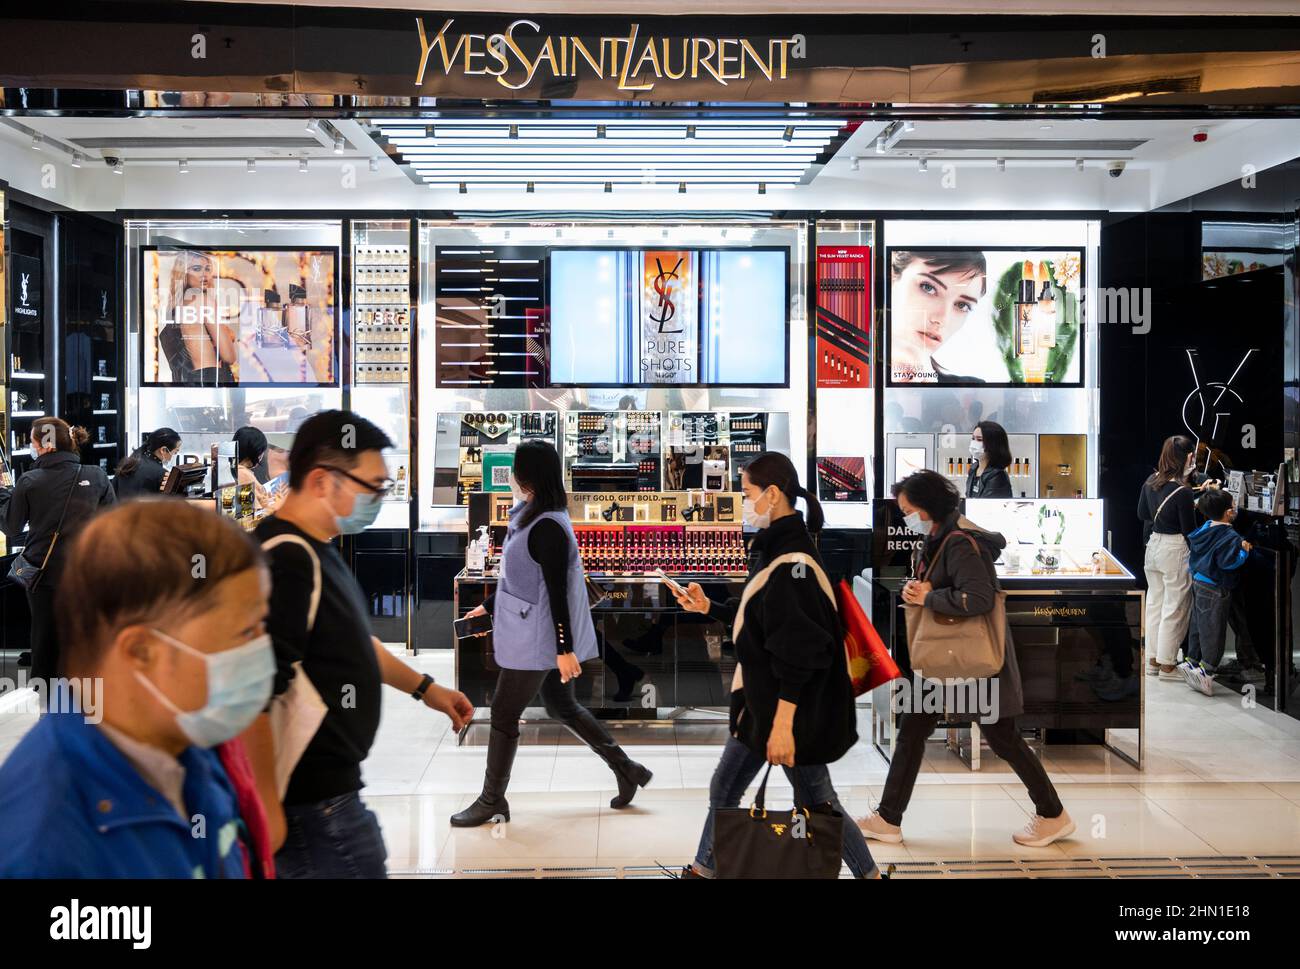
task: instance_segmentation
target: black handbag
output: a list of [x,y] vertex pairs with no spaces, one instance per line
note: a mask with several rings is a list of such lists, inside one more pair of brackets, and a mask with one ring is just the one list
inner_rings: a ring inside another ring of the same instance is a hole
[[71,498],[80,480],[81,475],[79,467],[75,474],[56,527],[52,535],[46,553],[40,566],[36,566],[27,560],[24,552],[20,552],[15,556],[8,573],[9,578],[28,592],[33,591],[43,575],[60,535]]
[[766,787],[772,768],[769,764],[751,808],[719,808],[714,810],[713,849],[716,877],[720,879],[835,879],[840,874],[844,818],[842,814],[828,809],[793,808],[768,811],[765,806]]

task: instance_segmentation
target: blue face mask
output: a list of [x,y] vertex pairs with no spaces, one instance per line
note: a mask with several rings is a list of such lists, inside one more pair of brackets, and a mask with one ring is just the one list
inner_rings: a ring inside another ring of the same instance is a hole
[[275,670],[275,661],[270,634],[264,634],[240,646],[218,653],[204,653],[154,628],[153,634],[174,647],[202,659],[206,667],[207,699],[203,706],[194,711],[182,711],[153,683],[137,670],[135,675],[161,703],[174,713],[177,726],[194,745],[208,749],[238,736],[253,722],[265,706],[271,695]]
[[355,494],[352,511],[349,515],[342,517],[336,516],[336,526],[340,534],[354,534],[362,532],[376,521],[382,506],[382,499],[377,494]]
[[906,515],[904,519],[906,527],[914,533],[921,535],[929,535],[931,523],[921,519],[919,512],[915,511]]

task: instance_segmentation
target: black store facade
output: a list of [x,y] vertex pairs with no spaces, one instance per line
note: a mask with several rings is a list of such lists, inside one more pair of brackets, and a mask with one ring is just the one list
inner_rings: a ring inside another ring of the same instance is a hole
[[[821,551],[886,631],[907,549],[889,487],[912,467],[933,467],[963,485],[969,433],[979,419],[1000,421],[1011,436],[1013,500],[969,500],[967,516],[1016,537],[1004,576],[1025,653],[1028,727],[1093,736],[1140,760],[1141,676],[1112,696],[1080,695],[1076,675],[1107,654],[1124,681],[1142,660],[1142,543],[1135,498],[1167,435],[1189,432],[1240,477],[1257,541],[1280,565],[1251,589],[1245,637],[1269,672],[1258,699],[1294,711],[1290,606],[1299,488],[1287,486],[1281,508],[1262,505],[1268,474],[1291,484],[1299,441],[1296,253],[1300,195],[1300,27],[1292,18],[852,17],[571,17],[412,12],[215,4],[90,4],[5,22],[0,34],[0,188],[4,193],[5,450],[20,473],[26,423],[50,412],[93,430],[83,459],[111,469],[153,426],[176,426],[196,459],[218,458],[204,500],[236,518],[253,510],[222,468],[233,429],[251,422],[268,435],[270,481],[304,413],[349,405],[389,430],[396,487],[377,526],[345,542],[382,639],[421,650],[455,648],[450,625],[492,582],[466,570],[468,542],[502,534],[503,472],[518,441],[545,436],[562,451],[586,565],[610,593],[597,618],[605,658],[584,699],[610,719],[665,718],[672,709],[718,706],[731,655],[721,628],[679,620],[648,571],[662,561],[722,592],[744,579],[737,481],[747,458],[767,448],[787,451],[829,510]],[[242,336],[234,376],[195,382],[163,345],[179,262],[197,253],[229,274]],[[917,336],[907,269],[928,251],[977,261],[984,281],[949,334]],[[27,631],[22,594],[4,589],[3,675],[14,679]],[[463,688],[479,703],[493,670],[490,650],[456,657]],[[296,349],[266,344],[267,318],[299,336]],[[656,687],[655,700],[625,674],[631,656]]]

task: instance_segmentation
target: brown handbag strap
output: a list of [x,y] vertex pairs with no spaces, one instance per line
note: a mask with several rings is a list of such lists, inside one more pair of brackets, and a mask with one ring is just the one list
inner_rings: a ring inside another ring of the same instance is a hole
[[[925,562],[925,568],[921,576],[922,580],[925,574],[929,573],[934,564],[939,560],[948,541],[953,535],[960,534],[969,541],[977,555],[983,562],[984,556],[979,544],[973,536],[958,527],[954,527],[944,538],[929,561]],[[994,569],[990,560],[990,574],[996,591],[999,587],[995,569]]]

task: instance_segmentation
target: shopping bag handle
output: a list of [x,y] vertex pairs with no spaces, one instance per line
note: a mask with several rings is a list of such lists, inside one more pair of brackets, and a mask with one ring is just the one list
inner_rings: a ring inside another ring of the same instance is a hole
[[[749,813],[752,818],[756,816],[766,817],[765,799],[767,783],[774,765],[769,762]],[[795,805],[792,811],[792,818],[802,813],[807,817],[809,813],[806,796],[804,800],[804,807],[800,808],[798,804],[799,800],[800,787],[799,772],[793,769],[792,774],[795,793]]]

